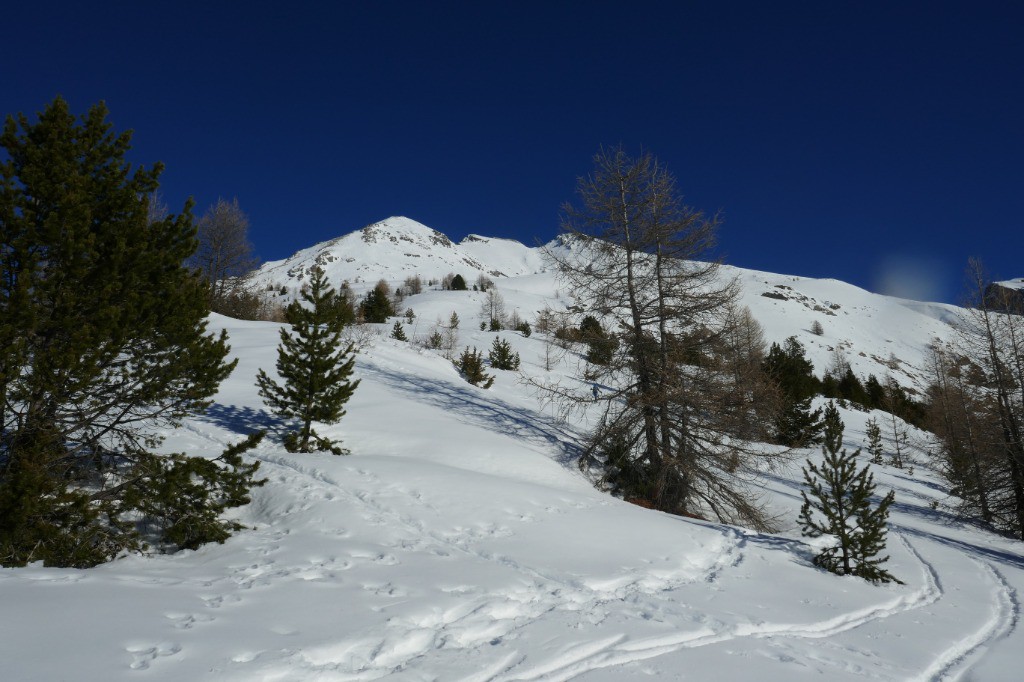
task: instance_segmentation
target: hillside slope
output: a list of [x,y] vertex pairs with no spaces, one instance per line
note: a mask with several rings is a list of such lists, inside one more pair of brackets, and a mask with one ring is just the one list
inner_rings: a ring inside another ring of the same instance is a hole
[[[272,433],[253,454],[269,481],[237,515],[248,527],[222,544],[165,556],[133,556],[87,571],[34,567],[0,570],[0,647],[5,679],[18,680],[466,680],[470,681],[688,679],[745,680],[1017,680],[1024,657],[1019,595],[1024,586],[1024,547],[948,514],[946,486],[928,462],[926,434],[914,432],[913,471],[877,467],[879,493],[895,489],[888,568],[907,584],[876,586],[823,573],[810,565],[814,550],[794,527],[800,498],[802,454],[763,477],[764,492],[784,531],[771,535],[654,512],[625,503],[594,488],[575,466],[576,442],[591,423],[584,412],[564,421],[513,373],[499,371],[490,391],[472,387],[436,352],[389,339],[382,324],[357,358],[358,387],[342,423],[321,429],[353,451],[349,457],[289,454],[280,446],[281,424],[265,411],[254,389],[256,371],[273,368],[279,325],[212,317],[212,328],[226,328],[238,365],[207,414],[168,434],[167,449],[214,455],[241,434],[265,427]],[[736,270],[751,308],[775,340],[796,333],[821,360],[843,344],[858,370],[882,367],[895,352],[914,382],[913,356],[932,334],[948,334],[947,307],[879,297],[842,283]],[[463,319],[458,346],[489,347],[496,335],[508,340],[522,357],[524,374],[573,380],[573,355],[546,371],[543,336],[478,331],[482,293],[429,291],[406,300],[418,318],[408,329],[413,339],[426,335],[434,319],[456,312]],[[526,316],[544,305],[566,306],[572,299],[527,253],[500,243],[506,254],[494,260],[471,254],[482,266],[499,270],[520,257],[526,272],[496,280],[508,307]],[[861,446],[868,414],[843,410],[848,448]],[[820,338],[808,331],[816,318],[826,329]]]

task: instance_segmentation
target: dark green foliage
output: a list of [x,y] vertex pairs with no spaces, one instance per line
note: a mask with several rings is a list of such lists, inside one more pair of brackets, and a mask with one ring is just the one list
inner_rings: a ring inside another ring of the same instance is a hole
[[581,338],[585,339],[589,336],[604,336],[604,330],[598,320],[594,316],[588,315],[581,320],[579,327]]
[[826,373],[822,379],[820,385],[820,394],[826,398],[835,399],[840,397],[839,385],[839,381],[832,373]]
[[392,329],[391,338],[401,341],[407,341],[408,338],[403,329],[401,322],[396,321]]
[[427,346],[432,349],[436,350],[442,348],[445,339],[439,330],[434,330],[427,339]]
[[813,364],[806,358],[804,348],[795,337],[789,337],[782,348],[776,343],[772,344],[763,364],[764,371],[775,380],[785,397],[792,401],[800,401],[818,394],[820,383],[813,373]]
[[803,447],[820,442],[821,422],[821,410],[811,410],[811,399],[821,388],[821,382],[813,375],[813,364],[806,358],[803,346],[793,337],[789,337],[783,347],[773,343],[762,365],[763,371],[776,382],[782,394],[784,405],[775,422],[776,442],[791,447]]
[[884,450],[882,442],[881,430],[876,420],[874,418],[867,420],[866,427],[866,433],[868,440],[868,450],[871,455],[871,463],[878,465],[883,464],[883,458]]
[[226,335],[209,336],[205,326],[208,290],[195,273],[181,266],[197,246],[189,205],[181,214],[150,219],[149,206],[162,166],[132,170],[124,158],[130,147],[130,133],[113,134],[102,104],[77,121],[59,97],[32,124],[24,114],[7,120],[0,142],[8,157],[0,168],[0,559],[0,565],[20,565],[42,559],[47,565],[86,567],[114,558],[120,551],[142,549],[147,540],[172,550],[224,539],[238,524],[219,519],[224,509],[246,503],[258,464],[244,464],[239,454],[259,442],[259,433],[214,459],[154,454],[162,430],[176,427],[187,417],[202,412],[235,363],[227,363]]
[[485,373],[483,360],[481,352],[474,347],[472,351],[467,347],[459,358],[455,361],[455,365],[459,370],[467,381],[475,386],[479,386],[485,389],[489,388],[493,385],[494,377]]
[[256,446],[265,435],[261,432],[249,436],[246,440],[231,446],[216,459],[205,459],[177,454],[153,459],[152,463],[160,474],[153,477],[154,484],[148,488],[129,487],[129,492],[137,496],[137,507],[146,517],[145,531],[147,535],[156,531],[163,542],[177,548],[194,549],[208,542],[224,542],[231,532],[243,528],[240,523],[219,521],[219,516],[225,509],[250,503],[249,491],[251,485],[262,486],[266,481],[262,479],[254,483],[250,480],[259,463],[245,464],[241,458],[241,453]]
[[329,424],[337,423],[345,414],[344,406],[358,385],[360,380],[350,381],[355,361],[352,344],[340,351],[343,323],[338,315],[337,294],[326,282],[323,271],[318,268],[314,270],[309,287],[301,292],[301,299],[310,305],[306,308],[298,300],[291,303],[286,311],[286,320],[291,326],[290,332],[282,328],[276,368],[285,385],[276,384],[261,368],[257,378],[260,397],[281,417],[298,419],[301,429],[286,436],[285,446],[291,452],[311,452],[315,450],[328,450],[338,455],[343,452],[336,442],[320,436],[311,427],[313,421]]
[[615,337],[607,334],[595,317],[587,315],[582,319],[579,329],[579,337],[587,346],[587,351],[585,355],[587,361],[593,364],[605,366],[610,364],[619,344]]
[[864,386],[848,366],[844,375],[839,379],[837,387],[838,391],[838,397],[866,406],[869,400],[868,395]]
[[485,331],[487,328],[487,323],[483,321],[481,321],[480,324],[480,331]]
[[515,330],[521,332],[525,338],[529,338],[532,333],[532,328],[528,321],[523,320],[519,324],[515,326]]
[[518,370],[520,363],[520,357],[518,353],[513,352],[511,346],[508,341],[500,338],[495,338],[490,349],[488,358],[495,369],[508,370]]
[[453,278],[451,282],[451,289],[457,291],[466,291],[468,288],[466,283],[464,279],[461,274],[456,274]]
[[799,518],[803,534],[810,537],[834,536],[837,544],[826,548],[814,558],[814,564],[839,575],[856,575],[872,582],[901,582],[880,566],[888,560],[888,556],[878,557],[885,550],[888,512],[895,494],[891,491],[872,509],[871,500],[875,487],[869,465],[858,471],[856,459],[861,450],[849,454],[842,448],[843,424],[835,406],[830,402],[825,411],[823,453],[824,459],[820,468],[808,459],[804,472],[805,483],[812,496],[802,491],[803,503]]
[[823,425],[821,420],[822,414],[821,408],[811,411],[811,397],[791,403],[780,412],[775,422],[775,437],[777,442],[788,447],[806,447],[820,443]]
[[502,330],[503,328],[502,324],[500,319],[496,318],[492,318],[490,321],[489,330],[493,332],[497,332]]
[[332,316],[337,318],[344,327],[355,323],[357,317],[353,294],[347,283],[343,283],[332,302],[333,310],[328,313]]
[[612,493],[630,501],[651,500],[655,489],[654,478],[654,467],[633,457],[631,450],[625,438],[619,433],[601,440],[595,447],[596,455],[605,463],[603,481]]
[[375,323],[383,323],[387,321],[387,318],[394,315],[394,309],[391,302],[390,294],[385,286],[379,284],[367,293],[363,301],[360,305],[360,309],[363,318],[366,322]]
[[875,375],[871,374],[865,382],[865,390],[867,397],[865,405],[871,409],[879,409],[883,408],[885,397],[885,390],[882,384],[880,383]]

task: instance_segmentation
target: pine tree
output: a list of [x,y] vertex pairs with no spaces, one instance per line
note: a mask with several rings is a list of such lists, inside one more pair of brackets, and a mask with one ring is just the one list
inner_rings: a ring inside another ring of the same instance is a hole
[[455,363],[456,366],[467,381],[475,386],[479,386],[485,389],[489,388],[493,385],[494,377],[485,373],[484,368],[482,354],[474,347],[471,352],[467,346],[463,353]]
[[823,425],[821,420],[823,411],[819,408],[811,411],[812,398],[807,398],[790,404],[780,412],[775,421],[775,438],[777,443],[790,447],[806,447],[820,443]]
[[889,557],[877,557],[885,549],[888,512],[895,496],[891,490],[875,508],[870,507],[875,487],[869,465],[857,471],[856,462],[860,449],[848,454],[842,446],[844,425],[834,404],[830,402],[826,408],[824,422],[823,462],[820,468],[809,460],[803,470],[805,483],[814,501],[802,490],[803,503],[799,518],[803,534],[810,537],[833,536],[838,543],[826,548],[814,558],[814,564],[839,575],[856,575],[872,582],[902,582],[880,567]]
[[520,357],[518,353],[513,352],[510,343],[506,340],[499,338],[495,338],[488,356],[492,366],[496,369],[517,371],[520,364]]
[[459,291],[463,291],[467,290],[467,285],[464,279],[461,274],[456,274],[452,279],[450,287],[453,290]]
[[343,325],[337,313],[337,294],[327,283],[323,271],[316,267],[308,288],[300,293],[308,308],[297,301],[293,301],[286,310],[286,320],[291,326],[290,332],[282,328],[276,368],[285,385],[279,385],[261,369],[257,378],[259,393],[266,403],[280,416],[299,420],[301,428],[285,437],[285,447],[292,452],[311,452],[315,450],[328,450],[336,454],[344,453],[336,441],[320,436],[311,428],[314,421],[329,424],[337,423],[345,414],[344,406],[360,382],[351,380],[354,364],[353,344],[339,352]]
[[876,420],[874,418],[867,420],[866,427],[866,433],[868,440],[868,450],[871,455],[871,464],[881,465],[883,461],[884,448],[882,442],[881,430]]
[[391,338],[401,341],[407,341],[408,338],[403,329],[401,322],[396,321],[392,329]]
[[394,309],[391,300],[390,289],[385,281],[381,280],[376,286],[367,293],[363,301],[360,305],[360,309],[364,320],[371,323],[382,323],[386,322],[388,317],[394,315]]
[[799,401],[815,395],[820,387],[820,383],[813,373],[813,365],[806,357],[804,348],[795,337],[789,337],[785,342],[784,347],[780,347],[776,342],[772,344],[763,364],[764,371],[776,381],[786,397],[791,401]]
[[113,134],[104,104],[96,105],[79,120],[59,97],[32,122],[24,115],[7,119],[0,141],[6,159],[0,166],[0,565],[15,566],[39,560],[53,566],[88,567],[152,543],[162,549],[192,548],[211,541],[221,541],[240,524],[219,518],[223,510],[246,503],[259,463],[244,463],[240,454],[260,441],[258,432],[214,459],[154,453],[162,432],[203,411],[236,363],[227,361],[226,335],[213,336],[206,333],[208,290],[197,274],[181,265],[197,247],[189,204],[180,215],[150,213],[162,166],[133,169],[126,159],[131,133]]

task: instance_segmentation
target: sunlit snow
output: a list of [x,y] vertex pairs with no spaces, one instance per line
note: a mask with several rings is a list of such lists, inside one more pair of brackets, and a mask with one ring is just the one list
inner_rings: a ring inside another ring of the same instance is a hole
[[[471,386],[435,351],[388,339],[387,324],[357,358],[358,387],[342,423],[319,430],[343,441],[351,456],[288,454],[280,445],[280,425],[263,407],[253,385],[258,368],[273,368],[279,325],[212,317],[212,328],[226,327],[238,365],[207,414],[168,434],[167,449],[212,455],[254,428],[272,431],[254,455],[269,481],[236,516],[249,526],[224,543],[168,556],[130,556],[87,571],[45,568],[0,569],[0,680],[35,680],[470,680],[474,681],[686,679],[699,680],[1019,680],[1024,659],[1018,590],[1024,589],[1024,545],[976,528],[948,511],[947,487],[929,462],[927,435],[913,430],[912,471],[875,466],[879,493],[895,488],[887,568],[907,584],[879,586],[826,574],[810,565],[814,551],[795,528],[803,459],[811,450],[764,478],[771,509],[782,519],[783,532],[773,535],[645,510],[596,490],[575,465],[576,442],[588,426],[586,414],[563,420],[512,372],[499,371],[490,391]],[[839,282],[731,269],[744,287],[743,299],[774,341],[797,335],[820,373],[840,350],[858,374],[892,375],[909,388],[922,387],[921,359],[932,337],[949,337],[956,308],[879,296]],[[319,256],[334,281],[440,275],[491,273],[509,309],[530,320],[544,304],[563,307],[573,302],[532,249],[502,239],[445,244],[412,220],[378,223],[378,242],[348,236],[263,268],[266,284],[296,286],[295,274]],[[456,310],[462,321],[460,344],[488,348],[496,334],[479,330],[481,293],[428,291],[405,301],[417,314],[409,338],[424,337],[435,320]],[[524,374],[543,374],[544,339],[500,332],[522,356]],[[843,410],[848,448],[863,445],[867,413]],[[570,381],[574,358],[551,370]],[[404,267],[436,259],[437,269]],[[825,328],[821,337],[809,332],[815,319]]]

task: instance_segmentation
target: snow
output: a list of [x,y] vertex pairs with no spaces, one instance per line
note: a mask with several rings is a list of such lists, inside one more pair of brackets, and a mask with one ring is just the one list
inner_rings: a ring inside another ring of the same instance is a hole
[[[222,544],[165,556],[130,556],[90,570],[44,568],[0,569],[0,652],[4,680],[471,680],[475,681],[684,679],[747,680],[1017,680],[1024,658],[1019,595],[1024,586],[1022,543],[993,535],[950,513],[947,486],[930,465],[926,434],[912,430],[911,471],[875,466],[878,495],[895,488],[887,568],[907,584],[879,586],[823,573],[810,564],[814,550],[795,528],[803,460],[809,450],[764,477],[767,500],[784,523],[775,535],[645,510],[597,491],[575,466],[575,442],[588,425],[586,413],[563,421],[513,372],[498,371],[491,390],[470,387],[438,353],[387,338],[388,323],[356,358],[361,381],[341,424],[319,428],[351,449],[351,456],[287,454],[280,445],[281,424],[265,412],[254,388],[256,371],[273,367],[279,324],[236,321],[213,315],[211,329],[226,328],[238,365],[207,414],[168,434],[167,449],[212,455],[256,427],[272,431],[254,454],[268,482],[236,516],[249,527]],[[919,361],[932,337],[948,338],[957,309],[878,296],[840,282],[734,270],[744,288],[744,299],[773,341],[797,334],[820,371],[840,346],[857,373],[883,376],[891,353],[902,362],[893,374],[909,386],[920,386]],[[464,256],[510,276],[495,279],[508,307],[530,320],[545,304],[562,307],[572,301],[525,246],[490,240],[469,243]],[[461,316],[460,344],[487,349],[497,334],[479,331],[481,293],[428,291],[405,301],[418,315],[410,336],[423,338],[436,317]],[[391,258],[381,242],[404,250],[409,241],[353,242],[350,235],[269,270],[296,269],[341,244],[380,265]],[[543,338],[505,331],[529,376],[543,373]],[[455,250],[410,220],[403,228],[448,271]],[[863,446],[868,413],[842,409],[847,447]],[[404,270],[372,272],[335,259],[333,276],[402,279]],[[571,382],[571,356],[551,371]],[[820,338],[808,331],[817,319],[826,331]],[[785,293],[786,300],[761,296],[764,291]]]

